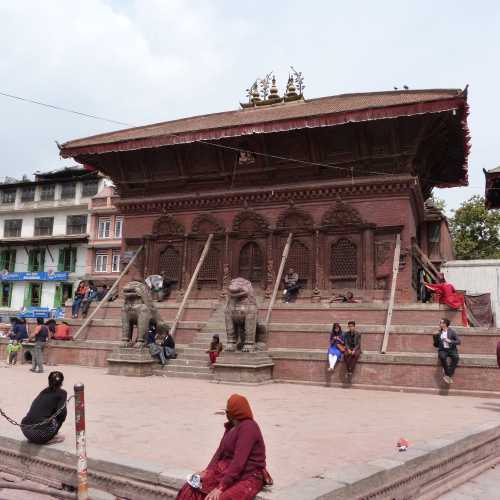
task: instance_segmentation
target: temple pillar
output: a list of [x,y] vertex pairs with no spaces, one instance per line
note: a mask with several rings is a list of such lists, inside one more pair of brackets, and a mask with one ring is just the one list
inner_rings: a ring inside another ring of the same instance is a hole
[[314,261],[314,273],[313,280],[314,278],[312,297],[312,302],[320,302],[321,298],[321,294],[320,290],[321,284],[321,271],[320,248],[320,237],[319,230],[315,230],[314,235],[313,243]]
[[182,297],[185,292],[185,287],[189,281],[189,278],[187,270],[188,244],[188,236],[189,235],[185,234],[183,244],[182,262],[181,279],[181,286],[179,290],[179,296]]
[[367,228],[363,230],[363,287],[367,289],[375,289],[375,278],[374,239],[374,232],[373,228]]

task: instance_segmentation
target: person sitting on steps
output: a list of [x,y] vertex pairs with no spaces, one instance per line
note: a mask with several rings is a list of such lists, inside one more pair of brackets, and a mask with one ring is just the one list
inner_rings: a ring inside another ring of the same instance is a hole
[[177,354],[175,348],[175,342],[173,337],[170,333],[170,330],[167,326],[167,331],[162,341],[162,345],[164,353],[165,358],[166,360],[170,359],[174,359],[177,358]]
[[290,268],[287,273],[284,277],[284,293],[283,291],[284,298],[284,302],[288,303],[296,300],[300,286],[298,283],[299,279],[299,275],[295,272],[293,268]]
[[217,335],[213,335],[212,340],[210,344],[209,349],[206,351],[209,355],[211,365],[215,364],[216,361],[218,356],[219,356],[223,349],[223,345],[220,341],[219,335],[215,334]]
[[[459,362],[459,356],[457,346],[461,344],[461,341],[456,332],[451,328],[449,328],[450,320],[446,318],[441,318],[439,325],[440,330],[437,345],[438,343],[438,357],[443,369],[443,380],[448,384],[454,383],[452,378]],[[448,357],[450,361],[448,364]]]
[[351,382],[354,371],[358,360],[361,354],[361,334],[356,330],[355,325],[355,321],[352,320],[348,322],[348,331],[344,335],[345,346],[346,348],[344,355],[344,362],[346,366],[347,372],[346,374],[348,382]]
[[155,319],[151,319],[150,322],[149,327],[146,338],[146,344],[152,357],[158,359],[161,365],[165,366],[167,362],[164,351],[163,346],[157,344],[158,337],[157,326]]
[[343,335],[341,327],[339,323],[334,323],[332,329],[330,337],[330,343],[328,351],[328,360],[329,364],[328,371],[333,372],[335,368],[337,361],[341,360],[345,351],[345,344]]

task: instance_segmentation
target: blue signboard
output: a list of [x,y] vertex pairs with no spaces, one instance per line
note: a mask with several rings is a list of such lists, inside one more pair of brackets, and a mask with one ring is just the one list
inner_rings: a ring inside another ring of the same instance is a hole
[[69,276],[69,272],[53,271],[47,272],[6,272],[0,273],[0,281],[67,281]]
[[57,319],[64,318],[64,308],[54,308],[50,309],[47,307],[27,307],[19,313],[19,316],[25,318],[50,318]]

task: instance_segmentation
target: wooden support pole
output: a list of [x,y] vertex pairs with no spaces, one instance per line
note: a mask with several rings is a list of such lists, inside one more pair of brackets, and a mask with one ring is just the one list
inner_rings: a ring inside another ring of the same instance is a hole
[[107,303],[108,299],[116,289],[120,281],[123,277],[128,271],[142,250],[143,250],[144,246],[142,245],[137,251],[131,259],[125,268],[120,275],[116,280],[103,298],[98,304],[92,313],[88,316],[84,322],[80,327],[73,337],[75,341],[78,337],[87,326],[96,314],[105,303]]
[[416,243],[413,243],[413,248],[416,253],[417,258],[420,262],[426,271],[439,283],[439,271]]
[[386,353],[389,339],[389,334],[391,326],[393,310],[396,288],[397,279],[399,268],[400,253],[401,243],[401,237],[399,232],[396,237],[396,245],[394,255],[392,274],[391,290],[389,304],[386,321],[382,346],[381,351],[382,355]]
[[289,252],[292,240],[293,234],[289,233],[286,244],[284,248],[280,265],[276,279],[273,291],[268,308],[265,320],[265,327],[267,333],[268,327],[272,311],[276,298],[284,268]]
[[212,232],[208,237],[203,250],[193,274],[191,277],[190,282],[181,302],[180,306],[170,330],[170,333],[174,338],[175,336],[176,329],[184,310],[185,306],[203,263],[209,250],[209,249],[214,236]]

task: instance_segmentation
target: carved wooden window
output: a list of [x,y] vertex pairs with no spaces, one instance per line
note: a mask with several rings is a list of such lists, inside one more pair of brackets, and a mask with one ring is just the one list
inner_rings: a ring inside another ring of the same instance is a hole
[[341,238],[336,243],[332,244],[331,255],[331,275],[335,278],[346,278],[357,279],[357,249],[355,244],[345,238]]
[[159,267],[159,273],[161,274],[165,273],[166,278],[173,280],[180,281],[181,269],[181,258],[179,253],[176,249],[171,246],[167,246],[160,254]]
[[216,248],[212,248],[208,252],[198,275],[198,282],[213,284],[217,284],[219,280],[220,274],[220,257],[219,252]]
[[239,275],[253,283],[261,282],[263,273],[263,258],[261,250],[257,243],[253,242],[248,242],[241,249],[239,260]]
[[292,267],[299,276],[299,281],[307,282],[310,278],[310,252],[308,247],[303,243],[299,241],[293,241],[291,245],[285,268],[285,272]]

